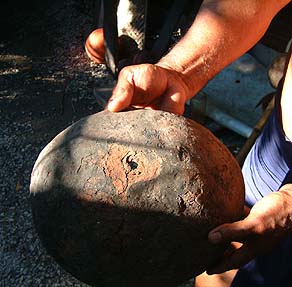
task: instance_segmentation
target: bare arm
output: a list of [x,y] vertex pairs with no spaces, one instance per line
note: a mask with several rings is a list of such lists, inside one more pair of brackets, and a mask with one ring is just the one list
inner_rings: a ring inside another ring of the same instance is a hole
[[200,10],[193,24],[188,32],[182,40],[163,58],[159,61],[158,65],[165,66],[175,70],[183,75],[193,95],[199,91],[206,83],[209,80],[225,67],[252,47],[265,33],[272,19],[279,11],[283,7],[290,2],[286,0],[278,1],[254,0],[235,1],[231,0],[208,0],[203,2]]
[[269,1],[263,0],[245,0],[241,1],[227,0],[205,0],[193,24],[187,33],[173,49],[155,65],[147,64],[126,67],[121,72],[108,107],[112,111],[120,111],[131,105],[147,108],[160,109],[180,114],[183,113],[185,102],[192,97],[213,77],[227,65],[247,51],[260,39],[267,29],[274,15],[290,1],[286,0]]

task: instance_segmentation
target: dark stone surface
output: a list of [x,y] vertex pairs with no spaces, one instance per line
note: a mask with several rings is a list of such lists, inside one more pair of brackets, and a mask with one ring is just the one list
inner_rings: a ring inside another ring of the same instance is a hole
[[161,111],[139,110],[118,113],[102,112],[84,118],[66,129],[48,144],[38,157],[33,170],[30,187],[32,208],[35,225],[39,235],[47,251],[66,270],[81,281],[98,286],[176,286],[202,272],[222,255],[226,246],[215,246],[208,243],[207,235],[211,228],[223,223],[237,220],[242,216],[244,201],[244,188],[240,169],[234,158],[224,145],[205,128],[188,119]]

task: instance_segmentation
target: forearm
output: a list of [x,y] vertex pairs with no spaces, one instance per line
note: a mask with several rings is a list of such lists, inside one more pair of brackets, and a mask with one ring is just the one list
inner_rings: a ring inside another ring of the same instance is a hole
[[284,0],[275,1],[255,0],[236,1],[232,0],[205,0],[202,5],[198,14],[193,24],[187,33],[175,47],[164,57],[157,64],[172,69],[181,73],[190,90],[189,97],[194,95],[212,78],[225,67],[248,50],[263,36],[275,14],[290,1]]

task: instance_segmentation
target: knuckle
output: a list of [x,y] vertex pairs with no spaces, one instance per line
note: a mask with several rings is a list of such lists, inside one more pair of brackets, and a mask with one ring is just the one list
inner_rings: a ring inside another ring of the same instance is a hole
[[133,74],[133,68],[131,66],[127,66],[123,68],[119,73],[119,79],[123,78],[127,78],[130,74]]
[[152,64],[142,64],[141,67],[146,71],[144,72],[149,72],[153,70],[155,70],[156,66]]
[[255,235],[261,235],[265,233],[266,229],[264,224],[262,220],[258,219],[255,219],[253,222],[251,229],[251,232]]
[[141,70],[138,72],[144,73],[142,74],[147,75],[147,76],[151,81],[152,79],[152,77],[157,77],[157,71],[158,67],[152,64],[142,64],[141,66]]

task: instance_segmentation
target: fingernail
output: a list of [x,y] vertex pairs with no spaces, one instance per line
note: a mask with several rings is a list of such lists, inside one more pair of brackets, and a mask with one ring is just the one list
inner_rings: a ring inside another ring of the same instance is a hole
[[214,268],[206,271],[207,275],[212,275],[216,274],[221,273],[219,269]]
[[214,272],[213,269],[209,270],[206,271],[207,275],[212,275],[216,273]]
[[115,101],[112,100],[108,102],[107,107],[106,105],[107,110],[112,111],[113,110],[115,105]]
[[213,243],[218,243],[222,240],[222,236],[220,232],[216,231],[217,232],[213,232],[209,233],[208,239]]

